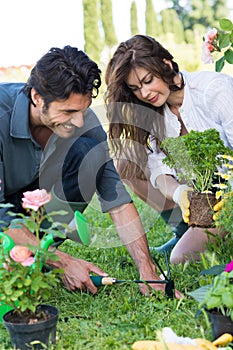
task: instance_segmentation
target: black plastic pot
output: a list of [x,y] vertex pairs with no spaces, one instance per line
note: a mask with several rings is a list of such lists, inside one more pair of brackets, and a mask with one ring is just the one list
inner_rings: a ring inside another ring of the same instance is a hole
[[47,312],[50,316],[50,318],[44,321],[32,324],[14,323],[7,321],[8,317],[12,312],[12,311],[7,312],[3,317],[3,321],[6,328],[10,334],[11,342],[14,348],[22,350],[27,350],[31,349],[36,350],[44,349],[44,343],[47,347],[49,343],[56,344],[56,326],[58,319],[58,315],[59,311],[56,307],[48,305],[39,305],[40,309]]
[[211,324],[214,339],[218,338],[220,336],[225,333],[229,333],[229,334],[233,335],[233,322],[230,317],[222,315],[221,313],[217,312],[218,311],[214,309],[212,310],[206,310],[209,320]]

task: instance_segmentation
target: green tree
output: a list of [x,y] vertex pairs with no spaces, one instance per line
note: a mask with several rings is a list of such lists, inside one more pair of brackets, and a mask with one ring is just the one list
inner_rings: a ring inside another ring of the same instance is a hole
[[190,23],[192,28],[196,23],[198,23],[206,27],[206,28],[213,25],[214,19],[214,13],[209,1],[210,0],[192,0],[191,3],[192,9],[190,13]]
[[114,26],[113,24],[112,11],[112,4],[111,0],[100,0],[101,6],[101,17],[103,29],[104,29],[105,43],[107,46],[112,47],[117,43],[117,39]]
[[99,17],[100,19],[99,12],[98,4],[97,0],[83,0],[84,23],[84,38],[85,42],[84,49],[85,51],[90,57],[92,59],[98,63],[100,62],[100,58],[103,47],[103,40],[102,40],[99,28]]
[[135,1],[133,1],[131,5],[130,12],[131,24],[130,22],[131,26],[131,35],[135,35],[135,34],[139,33],[137,17],[137,9]]
[[181,21],[178,17],[177,15],[174,22],[174,33],[175,37],[174,39],[177,44],[183,43],[185,40],[185,36],[184,29],[183,25]]
[[227,7],[227,0],[214,0],[213,7],[212,5],[213,9],[215,22],[214,22],[213,26],[217,28],[219,27],[219,19],[228,18],[229,16],[229,10]]
[[146,10],[145,14],[146,26],[146,34],[155,37],[159,37],[157,36],[161,35],[162,31],[161,23],[158,21],[156,12],[155,11],[153,5],[152,0],[146,0]]
[[171,8],[175,10],[185,29],[189,29],[193,30],[195,25],[199,24],[206,28],[209,27],[217,26],[218,20],[222,18],[225,18],[229,16],[229,11],[227,7],[227,0],[165,0]]
[[161,11],[162,22],[163,30],[165,34],[171,33],[174,34],[174,40],[177,44],[181,43],[185,41],[184,28],[182,23],[177,14],[175,10],[171,8],[169,8]]

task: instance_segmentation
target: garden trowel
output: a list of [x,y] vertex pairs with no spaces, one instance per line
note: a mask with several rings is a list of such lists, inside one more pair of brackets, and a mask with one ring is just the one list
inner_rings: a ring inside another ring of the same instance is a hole
[[73,220],[70,222],[68,226],[69,226],[70,230],[66,231],[65,232],[66,237],[76,242],[81,243],[87,247],[90,243],[90,236],[88,228],[87,221],[80,211],[75,211]]

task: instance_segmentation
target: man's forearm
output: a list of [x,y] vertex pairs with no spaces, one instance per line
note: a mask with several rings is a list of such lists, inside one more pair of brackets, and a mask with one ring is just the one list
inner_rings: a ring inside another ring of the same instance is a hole
[[115,208],[110,213],[112,219],[116,227],[119,236],[122,241],[127,248],[136,265],[141,273],[147,273],[151,271],[155,272],[155,268],[150,255],[147,238],[139,216],[137,211],[133,203],[129,203],[119,207]]
[[[26,245],[38,246],[38,242],[36,236],[24,226],[22,224],[22,228],[9,228],[6,232],[13,240],[16,245],[23,245],[28,246]],[[54,261],[50,261],[49,264],[51,267],[62,268],[64,267],[64,265],[66,258],[66,253],[61,252],[57,250],[54,252],[59,258],[59,260]]]

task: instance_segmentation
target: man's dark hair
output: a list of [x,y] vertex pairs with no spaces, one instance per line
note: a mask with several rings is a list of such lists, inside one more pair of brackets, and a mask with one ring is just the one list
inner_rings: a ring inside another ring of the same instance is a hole
[[65,46],[63,49],[54,47],[49,50],[36,64],[32,70],[29,78],[23,90],[33,104],[34,104],[31,98],[31,90],[33,87],[43,99],[45,104],[46,109],[52,101],[61,100],[65,100],[69,97],[71,93],[75,93],[84,94],[91,93],[94,98],[98,95],[100,84],[101,86],[100,70],[97,64],[93,61],[82,51],[70,46]]

